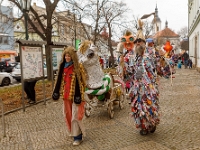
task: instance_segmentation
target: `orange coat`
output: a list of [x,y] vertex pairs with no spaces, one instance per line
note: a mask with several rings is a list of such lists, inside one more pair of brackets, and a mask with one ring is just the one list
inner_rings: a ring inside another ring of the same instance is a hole
[[63,73],[64,85],[63,90],[64,88],[63,94],[63,98],[64,100],[68,100],[69,98],[70,90],[73,90],[69,88],[71,88],[72,80],[73,73],[74,67],[74,65],[72,65],[70,66],[66,68],[65,67]]

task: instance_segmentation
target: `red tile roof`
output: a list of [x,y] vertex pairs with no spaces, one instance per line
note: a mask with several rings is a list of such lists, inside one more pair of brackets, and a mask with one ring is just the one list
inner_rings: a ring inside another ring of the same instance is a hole
[[161,37],[179,37],[179,35],[177,34],[169,28],[166,28],[158,32],[154,35],[154,38]]

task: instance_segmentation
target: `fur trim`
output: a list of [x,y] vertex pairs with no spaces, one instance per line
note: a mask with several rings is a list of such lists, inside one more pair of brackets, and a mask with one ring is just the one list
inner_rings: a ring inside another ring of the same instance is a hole
[[80,72],[82,77],[83,85],[84,89],[86,86],[86,82],[88,77],[85,70],[83,66],[83,64],[80,64],[79,68],[80,66]]
[[92,43],[91,41],[85,40],[86,41],[82,42],[79,48],[79,50],[82,54],[85,53],[85,52],[89,47]]
[[142,30],[143,30],[143,24],[144,24],[141,20],[140,18],[138,21],[139,29]]
[[68,99],[73,100],[74,100],[75,89],[76,81],[75,73],[73,73],[72,76],[70,88],[69,97]]
[[[82,74],[79,67],[80,64],[79,64],[77,55],[75,50],[74,47],[71,46],[69,47],[64,48],[63,54],[62,55],[62,59],[59,67],[59,71],[60,69],[59,73],[63,73],[64,65],[66,61],[65,60],[65,55],[68,54],[71,56],[73,62],[74,68],[74,69],[72,77],[72,81],[70,89],[69,99],[72,100],[74,99],[76,80],[75,80],[77,76],[77,81],[78,79],[81,95],[82,101],[84,101],[84,92],[85,90],[83,85],[85,84],[83,82],[84,78],[83,76],[82,78]],[[59,78],[62,76],[58,75]],[[63,85],[64,87],[64,83],[62,83]]]
[[127,30],[126,29],[124,36],[128,36],[132,35],[131,31]]

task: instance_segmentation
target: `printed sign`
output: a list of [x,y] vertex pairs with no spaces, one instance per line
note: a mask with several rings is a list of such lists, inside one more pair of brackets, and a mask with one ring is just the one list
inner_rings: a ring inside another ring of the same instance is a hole
[[43,72],[42,55],[42,51],[41,47],[34,47],[22,46],[21,49],[22,60],[23,76],[24,79],[30,79],[32,78],[43,77]]
[[52,62],[53,70],[58,70],[58,67],[62,58],[63,48],[52,48]]

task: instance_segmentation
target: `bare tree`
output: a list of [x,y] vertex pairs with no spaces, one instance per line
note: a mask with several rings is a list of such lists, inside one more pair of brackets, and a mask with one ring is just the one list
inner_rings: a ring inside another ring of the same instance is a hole
[[13,12],[13,7],[11,6],[8,7],[0,5],[0,14],[1,18],[0,25],[0,48],[1,50],[5,49],[9,50],[13,50],[15,45],[14,35],[12,34],[14,34],[13,29],[13,19],[14,21]]
[[111,56],[111,63],[113,67],[114,65],[114,59],[112,43],[112,34],[114,29],[116,29],[116,27],[120,24],[122,20],[121,21],[121,16],[127,11],[126,4],[122,2],[118,3],[119,2],[108,1],[104,7],[102,9],[102,14],[108,29],[108,46]]
[[188,29],[185,25],[185,27],[183,27],[177,32],[180,36],[182,38],[186,38],[188,35]]
[[[42,40],[47,42],[45,49],[46,54],[47,70],[48,80],[51,80],[51,75],[52,69],[51,71],[50,52],[50,46],[52,43],[52,22],[53,14],[57,5],[59,1],[60,0],[54,0],[52,3],[51,0],[43,0],[44,3],[46,7],[46,13],[41,15],[38,14],[33,8],[34,7],[30,7],[30,11],[32,15],[32,17],[28,16],[28,22],[31,26],[34,31],[40,36]],[[20,5],[19,1],[15,0],[8,0],[13,3],[23,12],[23,11]],[[37,22],[37,27],[35,23],[35,22]],[[42,30],[39,30],[40,29]]]

